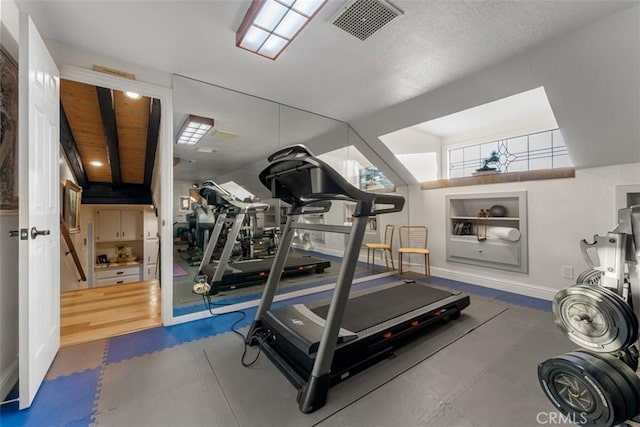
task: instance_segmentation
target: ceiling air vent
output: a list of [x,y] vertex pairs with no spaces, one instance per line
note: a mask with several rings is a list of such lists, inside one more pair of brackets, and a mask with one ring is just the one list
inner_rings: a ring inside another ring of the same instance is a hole
[[398,17],[402,15],[402,12],[389,3],[383,0],[353,0],[346,3],[333,17],[332,22],[334,25],[355,37],[363,41],[367,39],[372,35],[388,25]]

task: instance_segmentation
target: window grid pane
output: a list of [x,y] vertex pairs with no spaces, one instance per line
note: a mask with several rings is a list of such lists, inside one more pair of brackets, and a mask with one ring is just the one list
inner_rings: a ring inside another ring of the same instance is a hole
[[[536,133],[454,149],[448,151],[448,163],[449,178],[472,176],[484,165],[485,161],[493,157],[492,161],[487,163],[487,168],[494,168],[501,172],[513,172],[568,167],[572,166],[569,154],[559,129],[554,129]],[[497,156],[492,156],[494,152]]]

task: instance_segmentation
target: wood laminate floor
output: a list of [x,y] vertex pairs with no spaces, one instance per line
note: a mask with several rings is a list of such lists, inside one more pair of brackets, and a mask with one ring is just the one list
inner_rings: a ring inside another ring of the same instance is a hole
[[61,347],[69,346],[152,328],[162,326],[161,317],[160,288],[157,280],[152,280],[116,285],[105,286],[62,292],[61,297]]

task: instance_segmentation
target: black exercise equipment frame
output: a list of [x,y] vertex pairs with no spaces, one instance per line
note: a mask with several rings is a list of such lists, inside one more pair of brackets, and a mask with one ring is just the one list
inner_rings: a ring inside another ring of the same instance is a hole
[[[264,289],[261,301],[246,341],[254,346],[259,344],[272,362],[298,390],[297,400],[301,411],[305,413],[312,412],[325,404],[330,385],[386,357],[392,348],[392,340],[386,341],[378,350],[362,358],[362,349],[375,347],[374,341],[380,340],[380,334],[359,340],[358,350],[341,348],[342,355],[347,361],[338,367],[333,361],[340,338],[340,332],[364,234],[370,216],[402,211],[405,201],[403,196],[392,194],[369,193],[355,188],[331,167],[317,158],[303,145],[294,145],[280,150],[267,158],[270,163],[259,175],[260,181],[271,190],[273,197],[280,199],[291,205],[273,266]],[[349,236],[335,288],[315,355],[306,366],[302,366],[295,356],[286,356],[296,352],[295,345],[279,338],[274,341],[274,334],[267,329],[276,329],[267,320],[279,281],[279,275],[273,273],[281,271],[296,229],[303,229],[347,234]],[[329,211],[333,200],[356,202],[351,226],[296,224],[298,217],[302,215]],[[404,339],[409,333],[413,334],[437,319],[458,317],[461,310],[469,304],[468,295],[457,297],[458,301],[445,308],[440,306],[423,314],[423,318],[411,320],[415,327],[405,330],[406,325],[396,325],[388,332],[398,341]],[[358,354],[348,355],[349,350]],[[439,317],[446,311],[446,316]]]
[[[210,286],[209,295],[215,295],[223,291],[242,288],[261,284],[265,282],[271,269],[271,264],[258,261],[242,261],[231,265],[238,271],[226,272],[236,239],[247,216],[260,212],[266,212],[269,208],[268,204],[257,202],[245,202],[238,200],[230,193],[214,182],[210,180],[204,182],[199,194],[207,200],[208,204],[217,207],[218,215],[196,276],[208,273],[213,269],[213,274],[207,274]],[[284,276],[308,272],[320,273],[332,265],[329,261],[307,256],[295,258],[293,262],[289,259],[287,263],[281,270]],[[211,267],[210,261],[222,232],[225,222],[231,222],[232,225],[226,237],[226,241],[216,267]]]

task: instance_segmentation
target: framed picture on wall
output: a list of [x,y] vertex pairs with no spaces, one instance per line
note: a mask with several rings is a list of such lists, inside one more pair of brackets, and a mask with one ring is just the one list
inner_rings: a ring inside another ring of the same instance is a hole
[[71,181],[67,180],[64,187],[63,217],[65,222],[66,223],[70,233],[76,233],[80,232],[79,212],[81,200],[81,196],[82,188]]
[[179,199],[179,206],[181,211],[189,211],[190,209],[190,197],[188,196],[180,196]]
[[2,46],[0,46],[0,211],[13,211],[18,209],[17,166],[18,109],[18,68],[16,62]]

